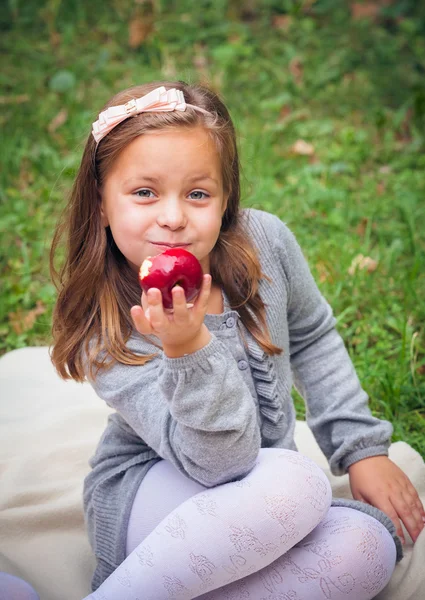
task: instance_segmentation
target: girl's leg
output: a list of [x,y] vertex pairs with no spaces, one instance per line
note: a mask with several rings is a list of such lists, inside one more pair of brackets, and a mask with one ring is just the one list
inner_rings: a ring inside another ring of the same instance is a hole
[[[267,567],[234,583],[199,597],[208,600],[219,600],[232,598],[277,599],[316,598],[338,598],[338,594],[343,598],[359,600],[374,597],[384,588],[393,572],[395,564],[395,545],[387,529],[373,518],[353,509],[331,507],[323,521],[303,540]],[[168,461],[161,461],[145,478],[146,486],[141,486],[135,500],[131,517],[127,541],[127,555],[131,553],[138,545],[175,506],[207,488],[198,483],[183,477]],[[142,509],[150,506],[148,514]]]
[[[131,552],[125,560],[89,598],[100,600],[188,600],[243,578],[269,565],[308,535],[321,521],[329,509],[332,496],[329,482],[322,470],[312,461],[296,452],[279,449],[261,449],[256,465],[244,479],[200,491],[176,506],[168,514],[169,506],[165,506],[164,515],[159,508],[157,518],[163,517],[158,525],[144,522],[142,518],[151,512],[152,505],[146,505],[148,476],[143,480],[140,498],[140,510],[135,506],[130,522],[130,531],[134,523],[145,539],[131,530],[128,547]],[[157,507],[169,502],[163,490],[154,490],[151,500]],[[185,486],[188,479],[173,469],[170,475],[176,483],[174,489]],[[151,470],[158,468],[163,462],[154,465]],[[136,514],[142,515],[141,523]]]
[[133,505],[128,526],[126,550],[127,556],[153,531],[160,522],[176,508],[185,501],[199,493],[209,491],[206,487],[182,474],[167,460],[161,460],[152,467],[146,475],[136,494]]
[[8,573],[0,572],[0,600],[40,600],[39,597],[33,588],[24,580]]
[[238,599],[255,600],[369,600],[375,597],[388,583],[394,570],[396,559],[396,549],[392,537],[386,528],[372,517],[353,509],[341,507],[331,507],[322,522],[303,540],[268,566],[238,581],[198,597],[201,600],[234,600]]

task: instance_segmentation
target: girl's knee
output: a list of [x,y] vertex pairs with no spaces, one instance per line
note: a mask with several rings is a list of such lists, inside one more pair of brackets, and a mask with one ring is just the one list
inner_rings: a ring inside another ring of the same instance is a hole
[[283,489],[286,494],[295,497],[300,507],[304,505],[307,510],[317,511],[317,524],[321,521],[331,506],[332,496],[332,489],[329,480],[321,467],[312,460],[296,451],[272,448],[262,448],[257,463],[259,467],[269,470],[273,477],[269,480],[272,488],[276,486]]
[[390,533],[385,526],[371,516],[364,514],[363,525],[361,532],[361,538],[356,548],[357,551],[361,553],[365,565],[363,568],[359,563],[358,575],[361,580],[361,586],[366,592],[370,592],[371,595],[366,597],[374,598],[389,582],[394,571],[396,563],[396,548],[395,543]]
[[358,599],[367,600],[375,597],[389,582],[393,573],[396,562],[396,549],[394,541],[387,528],[374,518],[357,510],[346,507],[332,507],[316,531],[311,534],[315,537],[319,536],[321,541],[325,540],[333,557],[346,567],[346,572],[351,578],[356,589]]
[[260,450],[256,465],[249,475],[245,477],[245,485],[250,486],[252,491],[259,496],[258,511],[265,510],[272,520],[276,520],[284,530],[283,537],[288,536],[296,543],[310,533],[320,522],[328,512],[332,499],[332,490],[328,479],[320,467],[308,458],[294,451],[283,449],[267,449]]

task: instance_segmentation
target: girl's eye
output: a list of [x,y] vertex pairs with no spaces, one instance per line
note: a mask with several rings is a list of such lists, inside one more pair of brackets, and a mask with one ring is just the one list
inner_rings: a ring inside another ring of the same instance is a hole
[[154,193],[150,191],[152,190],[146,189],[145,188],[136,191],[135,194],[142,198],[149,198],[150,196],[144,194],[144,192],[150,193]]
[[[208,194],[205,193],[199,190],[195,191],[190,193],[192,194],[189,195],[196,194],[202,194],[206,197],[209,197]],[[192,198],[198,200],[202,200],[206,198],[196,197],[198,198]]]
[[[141,198],[152,198],[149,194],[153,194],[154,193],[150,190],[146,188],[142,188],[142,189],[136,191],[135,194]],[[190,193],[189,196],[191,196],[194,194],[202,195],[191,199],[198,200],[204,200],[204,199],[209,197],[209,195],[199,190]]]

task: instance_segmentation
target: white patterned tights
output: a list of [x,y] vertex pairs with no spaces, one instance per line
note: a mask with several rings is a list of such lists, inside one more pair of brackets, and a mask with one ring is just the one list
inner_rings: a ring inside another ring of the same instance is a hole
[[332,496],[330,484],[323,471],[311,460],[294,451],[279,449],[262,449],[253,470],[243,479],[211,488],[206,488],[182,475],[167,461],[161,461],[152,467],[144,479],[135,498],[129,522],[126,559],[86,600],[189,600],[195,598],[212,600],[370,600],[386,586],[395,567],[396,549],[391,535],[383,525],[372,517],[354,509],[342,507],[330,507]]

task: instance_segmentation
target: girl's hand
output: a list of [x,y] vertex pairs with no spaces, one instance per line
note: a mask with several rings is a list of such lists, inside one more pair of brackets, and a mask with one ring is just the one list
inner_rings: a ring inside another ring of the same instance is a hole
[[187,305],[185,294],[183,288],[179,286],[175,286],[172,291],[173,301],[173,311],[167,311],[163,308],[161,291],[156,288],[149,289],[147,295],[143,292],[141,299],[142,306],[133,306],[130,311],[135,326],[138,332],[144,335],[153,334],[161,340],[164,348],[180,348],[189,347],[201,334],[211,289],[211,274],[204,274],[201,290],[194,304]]
[[425,510],[416,490],[407,476],[397,465],[386,456],[373,456],[359,461],[353,464],[348,468],[350,485],[354,500],[359,500],[372,505],[386,513],[394,523],[398,535],[404,544],[405,542],[400,520],[402,521],[414,543],[424,527],[425,515]]

